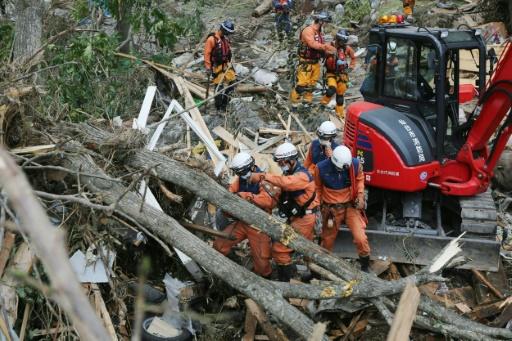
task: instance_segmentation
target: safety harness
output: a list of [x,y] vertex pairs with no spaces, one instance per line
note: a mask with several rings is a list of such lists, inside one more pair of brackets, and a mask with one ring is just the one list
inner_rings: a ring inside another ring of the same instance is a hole
[[208,39],[212,36],[215,40],[215,46],[211,54],[211,64],[214,66],[222,65],[228,63],[231,59],[232,56],[231,51],[230,42],[227,37],[218,38],[214,32],[208,34]]
[[345,49],[339,48],[337,50],[337,54],[335,55],[330,55],[326,58],[325,65],[327,72],[332,73],[338,74],[345,73],[346,71],[346,64],[344,65],[337,65],[338,60],[346,61],[346,53]]
[[[302,41],[302,34],[305,28],[299,33],[299,41],[298,54],[301,58],[305,60],[306,63],[309,62],[314,64],[318,62],[319,59],[323,58],[324,54],[323,51],[314,49],[310,47]],[[314,40],[322,44],[324,43],[324,39],[322,33],[317,31],[315,33]]]
[[[287,191],[282,193],[279,200],[278,205],[278,213],[281,218],[302,217],[307,214],[315,213],[317,209],[309,210],[307,209],[316,198],[316,191],[314,191],[312,195],[303,205],[299,205],[296,200],[297,197],[305,193],[305,190],[298,190],[296,191]],[[300,172],[307,174],[309,181],[313,181],[313,178],[309,172],[301,165],[295,168],[294,174]]]

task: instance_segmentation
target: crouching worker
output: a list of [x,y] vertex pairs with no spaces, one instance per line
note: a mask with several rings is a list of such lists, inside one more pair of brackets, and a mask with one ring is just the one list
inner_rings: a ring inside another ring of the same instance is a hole
[[[263,232],[251,227],[246,223],[242,221],[235,221],[226,227],[223,231],[234,237],[234,241],[222,238],[216,238],[213,244],[214,249],[227,256],[233,247],[244,240],[248,239],[254,266],[254,272],[264,277],[268,277],[272,274],[271,262],[271,238]],[[275,187],[259,182],[253,183],[249,183],[252,172],[260,172],[260,170],[255,164],[254,158],[246,152],[240,152],[234,157],[230,167],[235,172],[236,177],[233,183],[229,186],[229,191],[252,203],[262,209],[270,213],[277,204],[279,193],[273,191]]]
[[[287,223],[289,223],[295,231],[311,241],[314,237],[314,227],[316,219],[316,213],[319,209],[319,201],[316,195],[315,183],[313,178],[306,168],[304,168],[298,160],[298,152],[295,146],[288,142],[286,142],[277,147],[274,155],[274,159],[279,165],[284,175],[279,175],[255,173],[251,177],[251,182],[257,183],[263,180],[281,189],[281,193],[278,206],[280,216],[287,219]],[[291,253],[294,251],[277,241],[273,241],[272,256],[277,266],[279,280],[287,282],[296,274],[296,266],[292,262]]]
[[345,221],[352,234],[354,243],[357,249],[362,271],[368,272],[370,251],[368,240],[365,232],[366,222],[364,211],[365,200],[364,195],[364,173],[358,159],[353,157],[349,149],[345,146],[338,146],[333,151],[332,157],[318,163],[315,175],[315,181],[321,201],[322,224],[321,245],[329,251],[333,250],[340,225]]

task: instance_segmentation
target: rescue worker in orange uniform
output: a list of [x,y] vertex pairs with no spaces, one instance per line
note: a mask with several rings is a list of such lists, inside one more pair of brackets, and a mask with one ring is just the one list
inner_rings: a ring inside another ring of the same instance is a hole
[[[243,240],[248,239],[254,266],[254,272],[264,277],[268,277],[272,274],[271,262],[271,240],[269,236],[262,232],[251,227],[246,223],[241,221],[237,221],[227,226],[223,231],[234,237],[234,240],[220,238],[216,238],[213,244],[215,249],[225,255],[228,255],[232,248]],[[252,203],[262,209],[270,213],[277,204],[278,194],[272,194],[277,197],[274,197],[266,190],[261,183],[249,183],[252,172],[260,172],[260,170],[255,164],[254,158],[246,152],[240,152],[234,157],[230,168],[234,171],[237,176],[230,186],[229,191]]]
[[302,100],[307,103],[311,103],[313,99],[312,92],[321,76],[321,70],[320,59],[324,58],[325,54],[336,54],[336,48],[330,44],[325,43],[322,31],[323,23],[332,22],[331,16],[324,11],[314,17],[314,22],[302,30],[299,36],[299,60],[295,77],[295,86],[292,90],[290,97],[292,104],[297,105]]
[[353,157],[349,149],[345,146],[338,146],[334,150],[331,158],[318,163],[315,175],[315,181],[321,202],[322,223],[321,246],[332,252],[340,224],[345,221],[353,236],[353,241],[357,249],[362,271],[368,272],[370,248],[365,231],[366,227],[366,221],[364,213],[365,200],[364,195],[364,173],[358,159]]
[[415,0],[403,0],[403,9],[404,13],[407,17],[407,20],[411,20],[413,17],[413,12],[415,4]]
[[[275,175],[266,173],[254,174],[251,177],[251,182],[267,181],[274,186],[281,188],[281,193],[278,205],[280,217],[285,218],[295,231],[311,241],[314,237],[314,229],[316,218],[316,214],[319,210],[319,200],[316,193],[314,178],[301,164],[298,160],[298,152],[295,146],[289,142],[285,142],[276,148],[274,155],[274,159],[279,165],[284,175]],[[272,256],[277,266],[279,280],[288,282],[293,277],[296,272],[296,268],[292,261],[291,254],[293,250],[274,240],[272,247]]]
[[290,11],[293,5],[293,0],[272,0],[273,8],[275,13],[275,17],[276,29],[279,41],[283,41],[283,30],[289,37],[292,27],[290,17]]
[[[336,42],[332,45],[336,47],[336,54],[327,56],[325,60],[326,76],[327,89],[321,101],[321,105],[327,105],[330,101],[332,96],[336,93],[336,112],[339,118],[344,119],[344,95],[347,89],[349,81],[348,73],[354,69],[356,64],[356,58],[354,50],[349,46],[347,45],[348,39],[348,34],[346,30],[342,29],[337,32],[335,41]],[[350,63],[349,65],[346,58],[350,58]]]
[[232,57],[231,46],[228,36],[235,32],[234,25],[231,20],[225,20],[220,26],[218,31],[209,34],[206,40],[204,50],[204,59],[206,71],[208,75],[208,79],[212,78],[212,83],[216,85],[216,91],[220,93],[215,97],[215,105],[217,110],[221,111],[225,111],[229,102],[229,94],[234,90],[233,87],[223,90],[225,85],[230,87],[236,80],[236,74],[230,62]]
[[332,121],[324,121],[317,130],[318,139],[313,140],[311,144],[305,159],[304,165],[313,176],[316,170],[316,166],[319,162],[331,157],[332,155],[332,151],[339,145],[333,140],[336,138],[338,130]]

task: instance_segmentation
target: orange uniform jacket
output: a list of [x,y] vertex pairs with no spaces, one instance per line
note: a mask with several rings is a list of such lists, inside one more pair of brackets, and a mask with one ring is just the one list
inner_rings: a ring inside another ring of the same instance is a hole
[[350,58],[350,62],[349,67],[352,69],[354,69],[356,65],[356,58],[354,50],[349,46],[348,45],[345,49],[345,55],[349,57]]
[[249,192],[238,192],[240,184],[238,175],[233,182],[229,185],[229,191],[233,193],[237,193],[240,197],[254,204],[269,213],[273,210],[271,209],[276,206],[277,202],[274,198],[273,199],[264,188],[260,185],[260,190],[258,194],[256,194]]
[[206,69],[211,69],[212,67],[211,60],[211,56],[213,50],[214,50],[216,43],[217,40],[222,39],[219,31],[215,31],[215,36],[209,36],[207,39],[205,43],[204,50],[204,60]]
[[[303,172],[297,172],[296,174],[290,175],[281,175],[265,174],[264,179],[274,185],[280,187],[284,191],[292,191],[303,190],[306,192],[296,198],[297,203],[300,205],[304,205],[311,197],[316,190],[314,181],[309,181],[308,175]],[[317,195],[307,209],[313,209],[319,205],[320,201]]]
[[[317,195],[322,203],[334,204],[341,203],[346,203],[352,201],[351,192],[351,186],[341,189],[337,190],[329,188],[324,186],[321,178],[319,172],[315,172],[314,178],[317,189]],[[355,178],[356,178],[356,192],[355,198],[364,198],[364,173],[360,164],[359,168],[358,173]]]
[[319,42],[315,40],[315,35],[321,35],[321,33],[317,28],[315,24],[312,24],[312,25],[305,27],[300,36],[300,40],[309,47],[316,50],[322,51],[326,51],[331,47],[327,44]]

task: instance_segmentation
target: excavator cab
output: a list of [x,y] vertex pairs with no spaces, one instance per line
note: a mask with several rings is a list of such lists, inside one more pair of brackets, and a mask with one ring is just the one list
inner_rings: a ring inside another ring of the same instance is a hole
[[[486,64],[486,49],[485,44],[478,30],[457,30],[420,28],[403,25],[391,26],[379,26],[371,30],[367,74],[360,91],[366,101],[383,105],[401,112],[411,113],[425,120],[430,133],[428,137],[432,146],[432,151],[437,159],[452,155],[462,146],[460,125],[467,119],[459,112],[459,105],[482,91],[485,84]],[[476,79],[465,79],[461,63],[472,64],[464,68],[479,72]],[[470,61],[463,58],[471,56]]]
[[[486,85],[486,46],[478,30],[461,30],[414,27],[407,24],[378,25],[371,29],[365,65],[367,73],[360,90],[365,100],[352,103],[347,108],[343,142],[359,158],[364,170],[367,193],[367,213],[369,220],[367,231],[373,258],[387,258],[397,262],[428,264],[450,240],[465,232],[463,253],[470,261],[461,267],[497,272],[499,257],[499,244],[496,240],[496,211],[488,185],[493,170],[486,167],[496,162],[488,150],[492,149],[490,138],[496,131],[504,132],[498,127],[503,119],[511,107],[505,96],[491,94],[491,103],[495,98],[498,105],[494,114],[482,100],[491,83]],[[357,256],[348,229],[342,227],[334,251],[345,257]],[[493,78],[503,78],[498,83],[504,88],[511,82],[509,61],[498,63]],[[480,94],[478,106],[467,118],[460,105],[472,99]],[[511,133],[505,130],[504,138]]]

